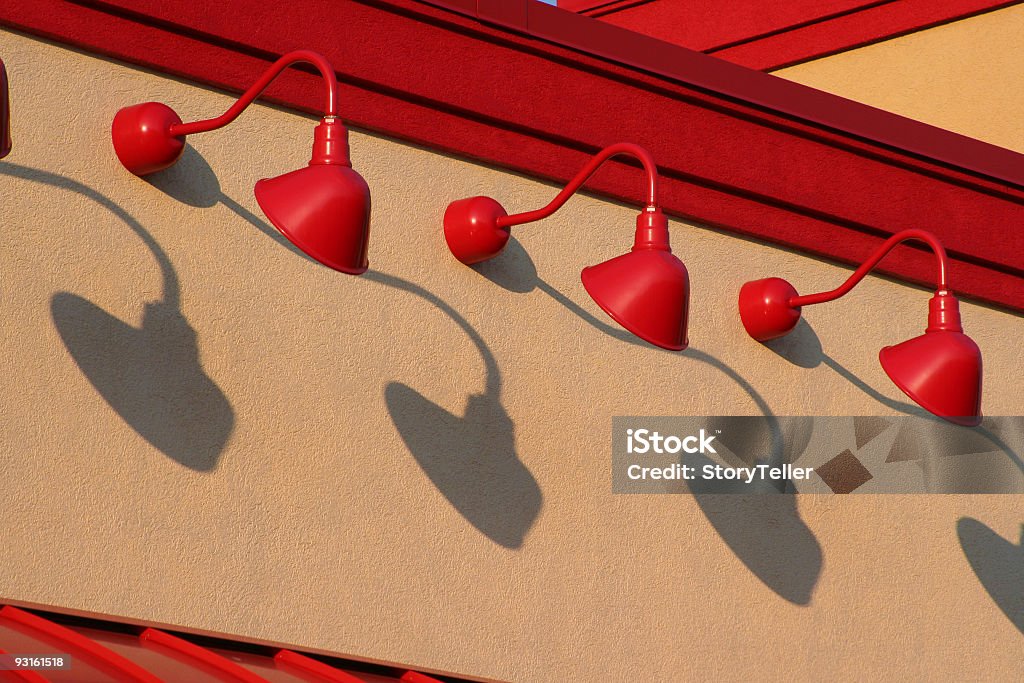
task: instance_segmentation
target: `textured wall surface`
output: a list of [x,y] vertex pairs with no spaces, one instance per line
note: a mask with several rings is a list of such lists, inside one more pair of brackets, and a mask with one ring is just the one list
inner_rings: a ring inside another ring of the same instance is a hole
[[1019,76],[1024,59],[1024,4],[1010,7],[778,71],[776,75],[1020,152],[1024,152],[1024,128],[1021,124],[1021,114],[1024,110],[1024,88],[1019,87]]
[[[167,101],[188,121],[222,112],[230,98],[4,31],[0,45],[12,82],[14,151],[0,166],[4,237],[0,250],[0,462],[5,482],[0,504],[0,597],[206,629],[472,675],[514,681],[787,678],[1020,679],[1022,555],[1014,546],[1022,519],[1019,496],[613,496],[610,492],[610,418],[624,414],[890,415],[914,410],[877,365],[878,347],[921,333],[929,293],[871,276],[843,303],[809,309],[791,362],[746,337],[735,311],[735,294],[746,279],[778,274],[807,291],[833,287],[849,270],[675,221],[671,237],[692,278],[691,350],[675,355],[637,342],[608,320],[579,285],[579,270],[629,248],[635,209],[580,195],[548,221],[516,230],[518,245],[478,273],[448,255],[439,226],[448,199],[490,193],[512,210],[538,207],[555,193],[551,186],[362,133],[351,135],[353,160],[374,194],[370,274],[353,278],[309,262],[277,237],[252,198],[252,183],[307,163],[313,120],[258,105],[224,131],[194,137],[180,165],[147,183],[124,172],[111,151],[108,126],[118,107],[148,99]],[[1020,317],[968,303],[963,324],[985,352],[987,414],[1021,414]]]

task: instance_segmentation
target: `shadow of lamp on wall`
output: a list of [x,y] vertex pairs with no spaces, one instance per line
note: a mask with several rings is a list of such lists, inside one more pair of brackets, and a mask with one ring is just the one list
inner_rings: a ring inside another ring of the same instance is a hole
[[396,429],[420,467],[438,490],[469,523],[497,544],[512,549],[520,547],[542,507],[542,493],[536,480],[519,458],[515,446],[514,424],[501,401],[501,375],[495,358],[477,331],[447,303],[422,287],[394,276],[371,271],[365,278],[416,295],[440,310],[464,331],[480,354],[485,366],[484,392],[469,395],[462,417],[450,413],[405,384],[391,381],[385,388],[385,402]]
[[[599,330],[632,344],[637,337],[666,350],[677,351],[687,347],[689,284],[685,268],[669,251],[667,222],[656,206],[656,169],[644,151],[632,145],[616,145],[601,151],[545,209],[509,216],[497,202],[484,196],[452,202],[445,215],[445,239],[456,258],[511,292],[530,292],[535,286]],[[606,159],[618,153],[631,153],[641,159],[649,178],[648,207],[638,218],[634,251],[583,272],[583,284],[600,307],[635,337],[608,326],[537,276],[535,266],[517,241],[509,238],[509,226],[544,218],[559,208]],[[727,545],[769,588],[794,604],[808,604],[822,566],[822,552],[814,536],[798,514],[795,497],[766,495],[769,491],[724,500],[715,494],[725,491],[694,485],[695,499]],[[766,417],[773,416],[766,402],[739,374],[710,354],[692,349],[686,355],[726,373],[750,395]],[[783,440],[769,420],[772,459],[777,461]],[[785,493],[786,481],[769,493]],[[506,256],[499,260],[492,259],[508,247]],[[745,508],[748,514],[737,513],[738,506]]]
[[[390,382],[385,389],[385,400],[391,419],[412,456],[436,488],[471,525],[496,543],[508,548],[519,548],[540,511],[543,496],[536,481],[519,459],[515,448],[514,425],[501,402],[501,377],[496,361],[477,331],[447,303],[422,287],[393,275],[368,270],[364,278],[414,295],[435,306],[460,327],[475,345],[484,361],[486,376],[483,393],[469,395],[463,416],[453,415],[401,382]],[[272,239],[300,255],[305,255],[258,217],[223,192],[213,170],[197,151],[187,145],[178,165],[147,178],[153,186],[179,201],[202,209],[222,204]]]
[[[758,481],[750,484],[740,481],[695,480],[686,483],[706,518],[729,548],[748,569],[779,596],[794,604],[809,605],[822,568],[823,556],[820,544],[800,515],[792,483],[784,479],[777,481]],[[750,387],[749,392],[767,419],[756,429],[743,417],[722,416],[710,420],[708,429],[730,435],[728,442],[720,442],[720,457],[736,466],[770,465],[775,466],[794,462],[805,449],[813,431],[813,418],[788,418],[783,427],[754,390]],[[686,464],[698,469],[713,462],[699,454],[686,455]],[[731,375],[736,371],[719,367],[721,361],[695,350],[697,358]],[[741,455],[752,453],[768,453],[768,457],[748,462]],[[741,429],[731,428],[729,424],[739,421]],[[737,376],[735,380],[742,386],[747,383]]]
[[[823,566],[823,552],[814,534],[800,516],[796,496],[787,493],[791,488],[787,479],[769,484],[756,492],[742,484],[724,490],[709,482],[693,481],[690,489],[699,507],[722,540],[742,563],[770,589],[785,600],[798,605],[809,605]],[[475,264],[471,267],[486,279],[511,292],[526,293],[538,289],[594,328],[623,342],[658,352],[632,334],[598,319],[577,303],[538,276],[534,263],[515,238],[511,238],[500,258]],[[785,441],[768,403],[751,384],[730,366],[708,352],[690,347],[683,352],[684,357],[710,366],[723,373],[749,396],[761,414],[767,418],[764,431],[750,434],[748,438],[765,441],[763,451],[753,450],[753,446],[735,445],[739,452],[770,452],[772,465],[783,462],[783,445]],[[798,451],[800,447],[791,440],[789,451]],[[703,464],[687,461],[688,466]]]
[[957,532],[960,544],[965,556],[978,579],[999,608],[1019,631],[1024,635],[1024,523],[1020,529],[1020,539],[1016,545],[1004,539],[979,521],[971,518],[963,518],[958,521]]
[[[420,467],[437,489],[472,526],[499,545],[509,548],[520,548],[542,507],[542,493],[535,479],[518,457],[515,446],[514,424],[501,402],[501,377],[496,360],[476,330],[446,302],[420,286],[393,275],[370,271],[363,278],[415,295],[440,310],[463,330],[478,350],[484,362],[486,376],[483,393],[469,395],[463,416],[453,415],[403,383],[391,381],[385,389],[385,401],[392,420],[401,438]],[[262,220],[223,192],[212,168],[194,148],[187,144],[176,166],[146,177],[154,187],[181,202],[201,209],[221,204],[274,240],[298,254],[308,257]]]
[[268,237],[295,254],[313,263],[318,262],[284,236],[281,232],[223,192],[218,177],[205,159],[191,145],[187,143],[179,160],[173,167],[148,175],[145,179],[149,184],[175,200],[196,208],[211,208],[219,204],[224,206]]
[[[234,427],[234,412],[222,391],[204,371],[200,362],[196,333],[180,311],[180,289],[177,276],[168,258],[154,238],[134,218],[112,200],[84,184],[50,172],[17,165],[2,164],[0,174],[73,192],[93,201],[113,213],[141,238],[156,260],[163,276],[163,299],[145,304],[141,328],[134,328],[80,296],[62,291],[51,298],[51,313],[58,332],[68,352],[93,387],[120,417],[151,445],[175,461],[198,472],[214,469]],[[6,70],[0,60],[0,159],[11,151],[9,95]]]
[[234,427],[234,412],[225,395],[201,367],[196,333],[181,312],[179,280],[168,258],[154,238],[132,216],[106,196],[74,180],[48,172],[16,165],[2,164],[0,174],[45,184],[82,195],[109,210],[139,236],[159,264],[163,281],[162,299],[145,304],[141,328],[129,325],[78,295],[60,291],[51,298],[51,312],[57,331],[75,363],[104,400],[136,432],[166,456],[195,471],[213,471]]

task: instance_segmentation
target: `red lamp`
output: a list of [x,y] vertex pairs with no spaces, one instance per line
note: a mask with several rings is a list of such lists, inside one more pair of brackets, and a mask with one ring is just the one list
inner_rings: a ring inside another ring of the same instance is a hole
[[454,201],[448,207],[444,216],[444,235],[452,254],[461,262],[468,265],[487,260],[499,254],[509,239],[510,227],[546,218],[559,209],[607,159],[620,154],[631,155],[640,161],[647,175],[647,205],[638,216],[634,244],[630,252],[583,270],[581,277],[584,287],[597,304],[620,325],[637,336],[659,347],[678,351],[686,348],[689,298],[689,278],[684,264],[671,253],[667,220],[657,203],[657,169],[649,153],[638,145],[621,143],[607,147],[596,155],[547,206],[537,210],[511,215],[494,199],[480,196]]
[[4,157],[11,151],[10,122],[9,87],[6,71],[2,60],[0,60],[0,158]]
[[912,239],[926,242],[935,254],[938,261],[937,290],[929,303],[928,325],[924,334],[896,345],[883,348],[879,354],[880,363],[891,380],[914,401],[933,414],[960,425],[977,426],[981,421],[982,356],[977,344],[963,332],[957,299],[947,287],[948,259],[944,248],[933,234],[921,230],[906,230],[895,234],[877,249],[840,287],[828,292],[800,296],[790,283],[780,278],[769,278],[745,283],[739,292],[739,309],[744,327],[753,338],[762,342],[783,336],[791,331],[800,319],[802,306],[832,301],[848,293],[897,244]]
[[255,187],[255,196],[265,214],[277,229],[299,248],[316,260],[334,269],[351,274],[364,273],[368,267],[367,251],[369,234],[370,194],[365,180],[352,169],[348,153],[347,132],[336,111],[337,83],[334,71],[324,57],[311,51],[299,50],[283,56],[220,117],[185,124],[171,108],[159,102],[149,102],[121,109],[114,118],[112,128],[113,145],[118,158],[129,171],[140,176],[163,170],[174,164],[183,152],[185,135],[210,131],[223,127],[237,118],[286,67],[296,62],[308,62],[317,67],[326,82],[326,100],[324,116],[314,131],[312,159],[307,167],[270,179],[259,180]]

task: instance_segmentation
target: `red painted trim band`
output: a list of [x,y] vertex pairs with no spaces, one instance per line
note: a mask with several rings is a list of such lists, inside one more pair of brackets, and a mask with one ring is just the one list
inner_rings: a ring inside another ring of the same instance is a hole
[[[0,613],[0,654],[6,654],[16,641],[22,653],[31,646],[18,636],[24,634],[41,644],[64,650],[72,643],[72,654],[80,663],[72,662],[71,670],[53,674],[61,681],[94,680],[96,675],[122,683],[137,680],[134,673],[106,666],[101,671],[85,670],[75,673],[75,668],[87,663],[96,668],[95,658],[85,652],[78,639],[85,639],[90,650],[105,651],[104,657],[124,657],[134,664],[136,656],[139,665],[156,666],[175,683],[195,679],[201,669],[209,676],[225,681],[267,682],[236,662],[241,661],[262,670],[278,668],[289,681],[308,678],[340,683],[361,683],[365,680],[397,682],[404,673],[416,674],[399,665],[367,660],[361,662],[345,659],[333,653],[319,652],[331,665],[311,655],[300,654],[281,644],[248,639],[241,640],[212,632],[196,632],[173,635],[160,626],[138,622],[110,621],[106,616],[72,610],[53,612],[53,606],[23,604]],[[0,680],[16,683],[48,683],[45,678],[32,671],[0,671]],[[116,654],[102,647],[105,634],[120,645]],[[145,651],[155,647],[166,648],[159,660]],[[420,680],[434,682],[433,678],[419,674]],[[445,674],[445,680],[456,680],[453,674]],[[472,679],[459,677],[458,680],[468,683]],[[135,638],[130,635],[133,631],[141,634]],[[13,642],[8,636],[17,633]],[[193,642],[197,637],[203,645]]]
[[557,6],[562,9],[590,16],[594,16],[598,14],[610,13],[640,5],[648,4],[659,0],[558,0]]
[[439,680],[421,673],[413,671],[407,671],[401,676],[400,680],[404,683],[441,683]]
[[[666,212],[714,227],[848,263],[857,263],[894,232],[913,227],[934,231],[947,246],[957,293],[1024,312],[1024,175],[1024,156],[536,2],[484,0],[293,0],[285,11],[275,0],[253,0],[241,14],[234,2],[198,6],[190,0],[28,0],[0,7],[0,23],[89,50],[232,91],[245,90],[275,58],[299,45],[324,53],[338,73],[343,118],[356,126],[564,184],[596,151],[619,139],[628,139],[650,150],[662,173],[661,202]],[[294,70],[268,89],[267,100],[312,113],[319,107],[319,77]],[[638,165],[615,161],[595,175],[589,187],[601,194],[635,203],[642,178]],[[928,286],[932,267],[928,253],[908,248],[886,260],[882,272]],[[343,42],[323,26],[345,26]],[[206,113],[181,111],[186,118]]]

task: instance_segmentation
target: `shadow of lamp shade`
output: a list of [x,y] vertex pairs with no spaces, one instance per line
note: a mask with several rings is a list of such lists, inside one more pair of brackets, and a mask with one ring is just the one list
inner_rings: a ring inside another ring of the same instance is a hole
[[490,385],[485,393],[469,395],[462,416],[448,412],[403,383],[391,382],[385,389],[385,402],[400,436],[421,468],[437,489],[466,521],[493,541],[508,549],[521,547],[541,508],[542,494],[536,479],[517,455],[514,436],[515,427],[494,386]]
[[195,332],[174,303],[163,301],[146,304],[141,328],[137,328],[118,319],[85,299],[69,293],[59,293],[51,300],[51,311],[59,334],[79,368],[108,404],[144,439],[173,460],[196,471],[209,471],[214,469],[233,429],[234,412],[229,402],[211,378],[202,369]]
[[957,532],[962,550],[981,584],[1015,627],[1024,634],[1024,524],[1020,528],[1020,541],[1016,544],[1001,537],[980,521],[970,518],[961,518],[957,524]]
[[259,180],[255,187],[255,196],[265,214],[278,230],[301,250],[324,265],[348,274],[361,274],[367,270],[370,209],[370,192],[364,179],[351,168],[345,127],[338,117],[336,74],[325,58],[314,52],[299,50],[283,56],[220,117],[185,124],[169,106],[156,102],[143,103],[121,109],[115,116],[112,126],[113,145],[119,161],[132,173],[142,176],[168,168],[181,156],[187,135],[215,130],[233,122],[287,66],[297,62],[308,62],[317,67],[326,82],[325,115],[315,129],[312,157],[307,167],[270,179]]
[[509,241],[510,227],[543,219],[557,211],[605,161],[616,155],[629,155],[639,159],[647,176],[647,205],[638,216],[634,244],[630,252],[583,270],[581,277],[584,287],[597,304],[622,327],[644,340],[659,347],[677,351],[685,349],[688,344],[687,333],[689,297],[689,278],[683,262],[672,254],[669,243],[668,223],[657,202],[657,169],[648,152],[639,146],[627,143],[619,143],[606,148],[597,154],[547,206],[537,210],[511,215],[493,198],[480,196],[453,201],[444,214],[444,236],[451,252],[462,263],[471,265],[496,257]]
[[948,259],[944,248],[933,234],[920,230],[906,230],[890,236],[840,287],[828,292],[800,296],[791,284],[780,278],[770,278],[744,283],[739,296],[739,310],[745,329],[756,340],[763,342],[789,334],[800,319],[802,306],[832,301],[846,294],[899,243],[913,239],[926,243],[935,254],[938,265],[937,289],[929,304],[928,324],[924,334],[896,345],[883,348],[879,354],[880,363],[891,380],[909,397],[929,412],[959,425],[976,427],[981,421],[982,359],[980,350],[974,341],[963,332],[957,299],[949,289],[947,281]]
[[11,149],[10,121],[9,86],[6,71],[2,60],[0,60],[0,158],[7,156]]
[[58,291],[51,299],[52,320],[69,354],[98,393],[123,420],[154,447],[181,464],[200,472],[214,469],[234,427],[234,412],[226,396],[202,367],[196,333],[182,313],[179,279],[166,253],[143,226],[114,201],[90,187],[65,176],[5,162],[0,165],[0,175],[41,184],[91,200],[121,220],[150,251],[162,272],[163,288],[161,300],[145,304],[141,327],[131,326],[78,295]]

